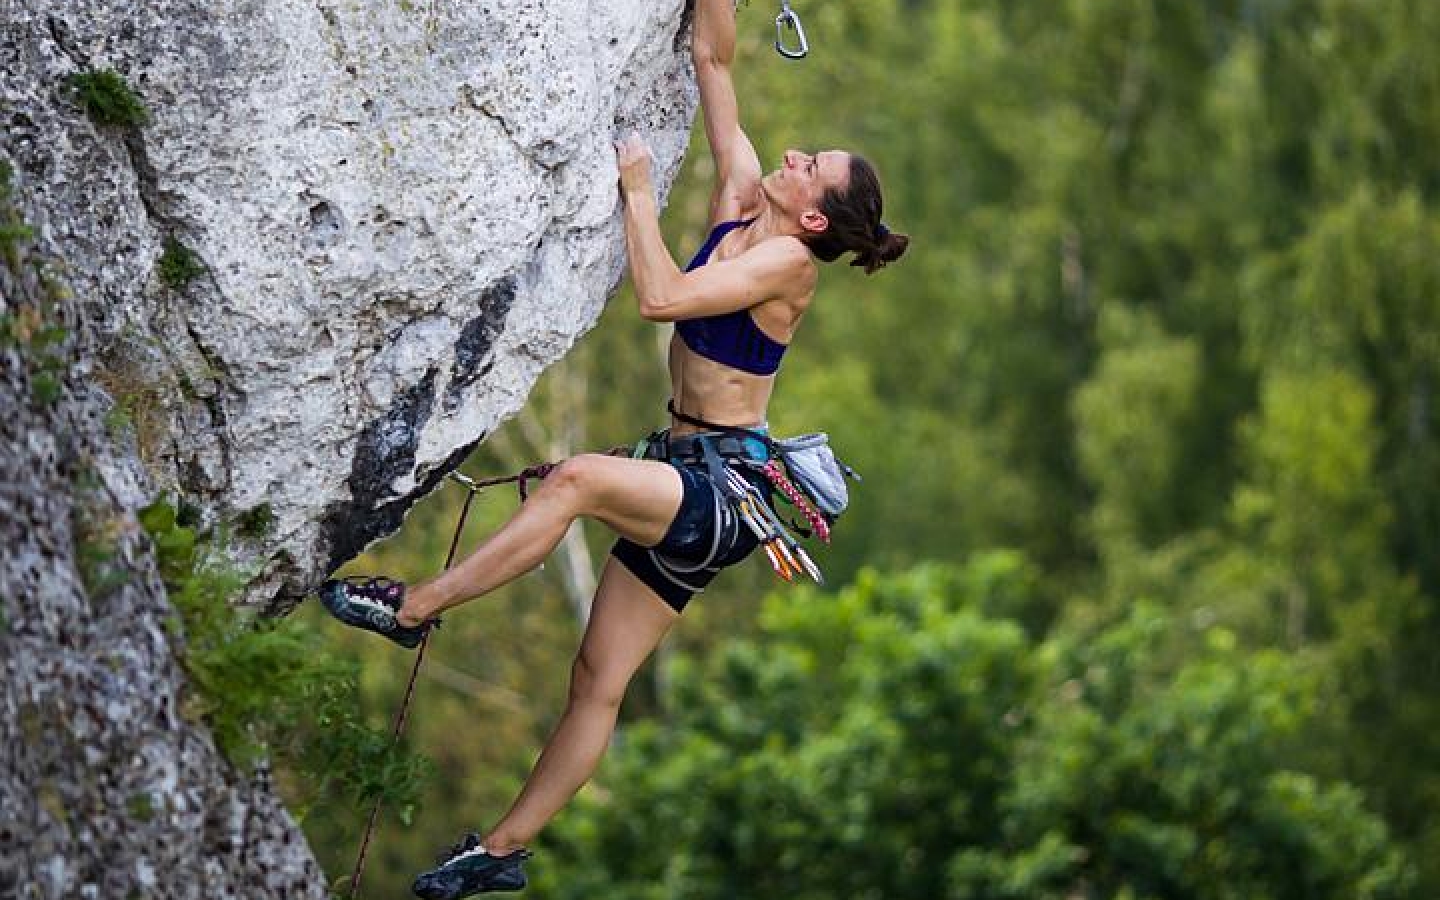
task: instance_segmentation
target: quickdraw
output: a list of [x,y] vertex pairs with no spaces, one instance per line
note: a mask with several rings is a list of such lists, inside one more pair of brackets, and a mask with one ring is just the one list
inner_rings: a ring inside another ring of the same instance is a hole
[[776,460],[772,459],[765,463],[761,470],[767,478],[805,518],[816,536],[827,545],[830,541],[830,531],[829,524],[824,517],[793,483]]
[[798,575],[807,575],[818,584],[824,584],[823,576],[818,567],[804,549],[786,529],[774,512],[749,484],[732,469],[726,469],[731,495],[731,502],[740,519],[754,534],[776,574],[789,583]]

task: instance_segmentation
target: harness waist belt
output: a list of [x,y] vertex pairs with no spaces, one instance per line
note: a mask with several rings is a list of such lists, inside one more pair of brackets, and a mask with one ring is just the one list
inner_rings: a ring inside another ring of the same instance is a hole
[[762,463],[769,458],[768,448],[758,439],[719,433],[706,433],[672,436],[663,433],[650,441],[646,449],[645,458],[663,460],[681,464],[703,463],[706,459],[706,447],[707,443],[719,456],[726,458],[739,458]]

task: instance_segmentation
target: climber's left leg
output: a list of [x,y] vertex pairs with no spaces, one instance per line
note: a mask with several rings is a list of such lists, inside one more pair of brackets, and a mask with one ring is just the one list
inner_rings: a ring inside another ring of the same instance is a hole
[[680,615],[613,557],[603,571],[587,628],[572,670],[568,705],[516,802],[483,841],[490,850],[503,855],[528,843],[592,775],[611,739],[622,700],[630,680]]
[[431,900],[455,900],[477,893],[518,890],[527,883],[521,864],[530,854],[524,847],[592,775],[613,735],[621,700],[633,675],[678,618],[678,613],[613,557],[602,574],[589,623],[572,670],[569,703],[517,800],[499,824],[483,840],[468,834],[437,867],[418,876],[413,887],[415,894]]

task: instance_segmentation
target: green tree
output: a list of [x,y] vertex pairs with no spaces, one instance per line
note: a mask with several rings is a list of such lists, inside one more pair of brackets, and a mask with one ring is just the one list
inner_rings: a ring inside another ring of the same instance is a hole
[[733,643],[709,660],[677,666],[672,725],[634,727],[614,750],[600,782],[547,838],[537,895],[547,897],[1015,897],[1374,898],[1406,896],[1413,873],[1354,787],[1296,772],[1287,764],[1320,698],[1315,677],[1281,654],[1244,652],[1224,629],[1184,627],[1143,603],[1123,620],[1078,636],[1037,642],[1002,611],[1025,606],[1035,587],[1026,567],[1001,556],[981,559],[959,572],[930,568],[887,578],[864,572],[855,585],[829,596],[808,592],[767,602],[758,639]]

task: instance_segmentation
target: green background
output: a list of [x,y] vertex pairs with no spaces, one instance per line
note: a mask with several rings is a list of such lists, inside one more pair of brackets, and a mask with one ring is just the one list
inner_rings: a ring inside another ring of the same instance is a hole
[[[950,0],[796,1],[813,45],[809,60],[788,63],[770,51],[772,8],[741,6],[737,85],[744,123],[769,170],[786,147],[855,149],[876,163],[885,186],[887,223],[914,240],[904,260],[870,278],[842,265],[828,266],[771,404],[777,433],[824,430],[864,479],[831,547],[816,552],[832,583],[824,591],[783,587],[754,559],[704,594],[632,686],[615,743],[597,778],[538,841],[529,896],[540,898],[1351,898],[1440,896],[1440,675],[1433,646],[1440,635],[1440,216],[1440,5],[1428,0]],[[409,825],[382,818],[362,894],[398,897],[444,845],[499,818],[560,711],[577,636],[575,556],[567,552],[503,591],[451,613],[433,643],[407,735],[438,771]],[[663,330],[642,321],[624,290],[568,358],[545,375],[523,414],[465,464],[477,477],[632,440],[664,422]],[[450,485],[414,510],[402,531],[349,568],[418,580],[440,567],[463,492]],[[313,607],[301,613],[362,662],[366,715],[382,725],[398,703],[411,657],[370,636],[343,633]],[[704,237],[711,166],[699,129],[662,222],[673,254],[683,260]],[[364,811],[333,804],[299,813],[332,878],[350,871]],[[462,546],[472,547],[514,507],[513,491],[496,487],[478,501]],[[594,526],[583,539],[597,564],[609,538]]]

